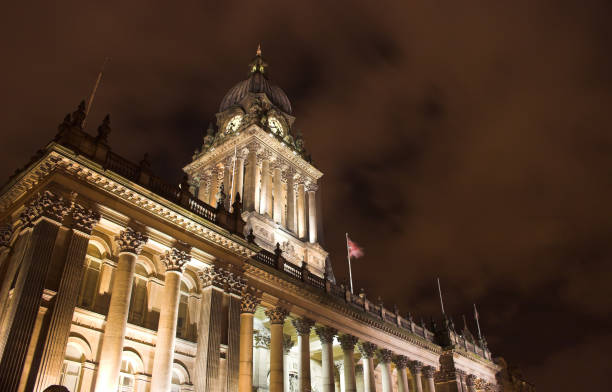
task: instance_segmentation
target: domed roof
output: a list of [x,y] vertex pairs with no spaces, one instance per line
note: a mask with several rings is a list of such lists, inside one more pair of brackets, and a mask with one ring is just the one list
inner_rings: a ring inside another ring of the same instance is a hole
[[255,58],[249,65],[250,74],[248,79],[241,81],[230,89],[226,94],[221,102],[219,110],[220,112],[224,111],[230,107],[237,104],[249,93],[264,93],[270,100],[273,104],[285,112],[291,115],[291,105],[287,96],[283,90],[269,81],[266,74],[266,69],[267,65],[261,56],[261,51],[259,46]]

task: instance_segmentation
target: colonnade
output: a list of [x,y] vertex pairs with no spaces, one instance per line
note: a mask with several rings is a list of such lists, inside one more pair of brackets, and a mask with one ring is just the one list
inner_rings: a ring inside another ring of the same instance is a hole
[[313,243],[317,242],[316,184],[291,166],[269,152],[261,151],[257,144],[237,153],[235,161],[233,153],[214,167],[205,170],[196,181],[199,186],[197,198],[213,206],[217,206],[220,187],[223,183],[224,193],[228,195],[225,207],[229,209],[235,200],[236,193],[240,193],[243,204],[243,211],[254,211],[267,216],[276,223],[283,226],[301,238]]

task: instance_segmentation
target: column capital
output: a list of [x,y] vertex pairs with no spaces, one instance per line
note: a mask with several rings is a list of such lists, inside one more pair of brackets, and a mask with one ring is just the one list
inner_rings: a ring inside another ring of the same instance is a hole
[[423,367],[423,363],[419,361],[415,360],[409,362],[408,366],[413,374],[417,374],[421,373]]
[[79,204],[75,204],[71,212],[71,216],[72,220],[70,226],[74,229],[82,232],[88,235],[90,235],[93,230],[93,227],[99,222],[100,218],[100,214],[84,207]]
[[296,175],[296,170],[292,166],[288,166],[285,170],[282,171],[282,176],[283,180],[287,181],[290,179],[294,180]]
[[305,183],[306,191],[309,192],[316,192],[318,189],[318,187],[316,183],[311,182],[307,182]]
[[251,313],[251,314],[255,312],[257,307],[260,303],[261,299],[255,295],[250,293],[244,293],[241,300],[240,309],[241,313]]
[[355,346],[358,342],[358,338],[349,334],[340,334],[338,337],[341,347],[343,351],[353,351]]
[[474,386],[477,378],[474,374],[468,374],[466,378],[466,382],[467,386]]
[[22,212],[20,218],[26,227],[30,227],[34,225],[39,218],[44,217],[55,221],[59,223],[63,222],[63,217],[70,211],[70,204],[60,196],[54,194],[48,190],[37,194],[37,195]]
[[393,353],[391,350],[385,349],[381,349],[377,351],[377,358],[378,358],[380,362],[382,362],[386,364],[390,363],[393,357]]
[[317,326],[319,327],[315,327],[315,330],[320,339],[322,343],[326,343],[330,344],[334,342],[333,341],[334,336],[338,333],[337,329],[331,327],[327,327]]
[[436,370],[433,366],[424,366],[422,369],[422,373],[425,377],[426,378],[433,378]]
[[299,336],[306,336],[310,335],[311,330],[314,325],[314,321],[308,318],[304,317],[305,318],[295,319],[291,321]]
[[0,249],[5,247],[7,248],[9,247],[11,238],[13,234],[13,227],[11,223],[10,222],[6,222],[1,225],[0,226]]
[[406,356],[402,355],[397,355],[392,358],[393,363],[395,364],[398,369],[405,369],[407,366],[409,362],[409,360]]
[[115,239],[117,242],[119,252],[126,252],[133,253],[138,255],[148,240],[148,237],[144,234],[138,231],[136,231],[130,227],[126,227],[126,229],[120,232],[119,236],[115,237]]
[[277,307],[270,309],[266,310],[265,312],[266,316],[270,319],[270,323],[273,324],[283,324],[285,320],[289,313],[289,311],[283,307],[277,306]]
[[283,350],[284,354],[288,354],[295,344],[290,335],[286,334],[283,334]]
[[368,359],[373,357],[378,347],[374,344],[369,342],[359,342],[358,347],[359,351],[363,357]]
[[184,265],[190,261],[191,257],[189,253],[187,252],[173,247],[159,258],[163,262],[166,267],[166,271],[177,271],[182,273],[184,269]]

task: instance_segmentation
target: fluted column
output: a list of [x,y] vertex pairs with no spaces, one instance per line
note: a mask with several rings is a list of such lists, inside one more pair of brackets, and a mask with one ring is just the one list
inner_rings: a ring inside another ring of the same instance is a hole
[[237,157],[235,170],[234,177],[234,189],[231,196],[231,205],[233,205],[236,199],[236,195],[237,193],[241,195],[241,199],[242,201],[243,193],[244,169],[244,158],[240,157]]
[[308,318],[292,319],[292,323],[296,330],[298,338],[298,346],[300,351],[299,360],[299,375],[298,373],[299,381],[299,392],[311,392],[310,352],[310,336],[311,330],[314,325],[314,321]]
[[316,327],[315,330],[320,339],[322,348],[322,392],[334,392],[335,387],[334,376],[333,345],[334,336],[338,333],[336,329],[329,327]]
[[165,392],[169,390],[171,386],[172,370],[176,340],[177,319],[180,296],[180,288],[181,278],[185,264],[190,261],[190,255],[185,251],[173,248],[168,251],[160,258],[166,267],[164,288],[161,307],[159,317],[151,383],[151,392]]
[[284,392],[290,392],[290,385],[289,370],[288,372],[289,367],[288,362],[289,358],[289,354],[292,348],[294,347],[295,343],[292,339],[291,335],[287,334],[283,334],[283,366]]
[[268,209],[268,200],[270,191],[269,187],[270,181],[270,163],[269,159],[263,159],[262,163],[261,176],[260,204],[259,210],[260,214],[269,214],[270,212]]
[[476,392],[475,386],[476,376],[472,374],[468,374],[470,375],[467,375],[466,380],[467,391],[470,392]]
[[285,319],[288,314],[287,310],[281,307],[277,307],[268,310],[264,313],[269,317],[271,323],[270,330],[270,392],[284,392],[283,358],[283,327]]
[[286,174],[287,184],[287,213],[286,226],[289,231],[296,233],[296,214],[294,180],[295,172],[293,169],[289,169]]
[[345,392],[356,392],[356,380],[355,373],[354,352],[354,348],[359,339],[351,335],[345,334],[341,334],[338,338],[340,344],[343,351],[344,369],[344,376]]
[[257,160],[256,152],[254,146],[249,146],[249,152],[247,156],[246,167],[246,175],[244,179],[244,194],[242,198],[243,202],[243,207],[244,211],[254,211],[256,206],[255,202],[256,198],[257,178],[258,171]]
[[219,190],[220,185],[219,180],[219,169],[216,167],[214,167],[211,172],[210,182],[209,197],[209,204],[214,207],[217,207],[217,198]]
[[145,235],[128,227],[116,238],[119,252],[117,266],[113,280],[109,310],[106,321],[101,349],[98,374],[95,392],[113,391],[117,389],[119,373],[127,322],[137,255],[141,252],[142,248],[148,239]]
[[[54,300],[54,304],[50,309],[49,321],[41,335],[44,340],[40,354],[40,361],[33,360],[32,372],[38,372],[33,389],[35,391],[42,391],[49,386],[59,383],[66,347],[70,332],[75,307],[84,273],[84,260],[93,226],[100,220],[100,215],[75,203],[70,214],[70,222],[71,232],[57,293]],[[37,370],[35,363],[39,364]]]
[[281,169],[278,165],[273,169],[274,177],[274,195],[273,216],[274,222],[279,224],[282,222],[283,204],[283,198],[282,173]]
[[224,164],[223,175],[223,183],[225,192],[229,197],[226,198],[226,203],[225,207],[228,212],[231,204],[230,202],[232,190],[231,185],[232,181],[233,161],[233,156],[226,159]]
[[297,234],[300,239],[305,238],[307,234],[306,211],[305,187],[304,183],[300,182],[297,187]]
[[308,214],[309,222],[308,220],[309,242],[312,243],[317,243],[317,223],[316,200],[316,194],[315,196],[316,186],[313,184],[311,184],[308,191]]
[[392,386],[391,369],[390,365],[393,355],[392,351],[385,349],[380,349],[377,353],[381,368],[382,387],[383,391],[381,392],[393,392]]
[[422,373],[423,363],[419,361],[412,361],[409,363],[409,367],[414,378],[414,380],[416,392],[423,392],[422,381]]
[[422,368],[423,377],[424,375],[425,379],[426,384],[427,382],[429,392],[433,392],[435,391],[435,387],[434,374],[436,369],[434,367],[430,366],[426,366]]
[[240,348],[239,373],[238,388],[239,392],[252,392],[253,374],[253,321],[254,313],[261,300],[254,295],[246,292],[242,297],[240,319]]
[[396,366],[398,387],[398,392],[409,392],[408,381],[406,371],[406,367],[408,363],[408,358],[402,355],[398,355],[393,358],[393,362]]
[[371,343],[367,342],[363,342],[358,345],[358,348],[362,356],[363,371],[364,377],[364,392],[375,392],[376,390],[375,384],[374,367],[373,357],[376,351],[377,346]]

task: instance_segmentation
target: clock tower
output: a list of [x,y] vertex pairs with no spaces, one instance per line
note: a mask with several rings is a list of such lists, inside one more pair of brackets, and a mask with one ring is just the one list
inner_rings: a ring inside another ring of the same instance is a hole
[[322,277],[325,271],[326,251],[318,244],[316,198],[317,182],[323,174],[312,165],[306,152],[301,134],[295,128],[290,101],[282,89],[269,81],[267,73],[267,66],[258,47],[255,58],[249,65],[249,78],[238,83],[228,91],[222,100],[215,121],[209,125],[201,148],[194,153],[193,161],[184,168],[199,199],[214,206],[221,202],[226,209],[230,209],[238,194],[242,202],[246,236],[252,229],[257,245],[273,252],[278,243],[286,260],[298,265],[304,262],[312,273]]

